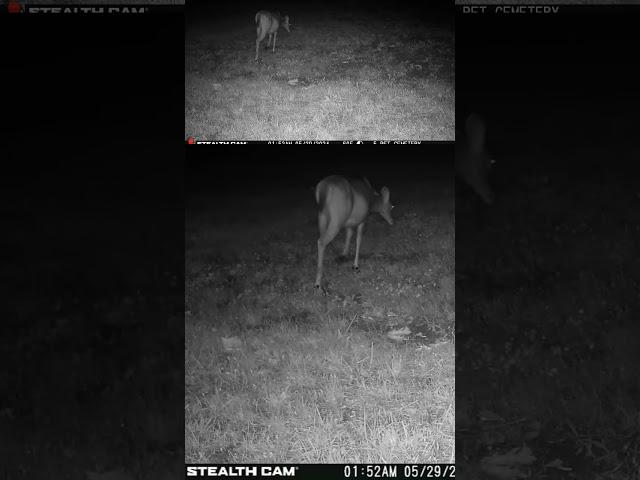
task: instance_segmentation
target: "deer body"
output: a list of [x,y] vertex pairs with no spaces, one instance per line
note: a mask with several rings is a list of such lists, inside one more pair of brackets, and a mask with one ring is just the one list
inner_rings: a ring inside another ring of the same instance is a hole
[[317,184],[315,191],[316,200],[319,206],[318,221],[320,236],[317,242],[318,250],[317,272],[315,286],[319,289],[322,276],[324,251],[326,247],[337,235],[342,228],[346,229],[346,240],[342,255],[347,255],[354,228],[357,228],[356,251],[353,268],[358,270],[358,260],[364,222],[370,212],[378,212],[390,225],[394,225],[391,215],[390,193],[388,187],[383,187],[380,195],[375,191],[367,179],[350,180],[342,176],[328,176]]
[[273,13],[263,10],[261,10],[255,14],[255,19],[257,26],[256,51],[255,59],[257,62],[259,55],[259,45],[264,38],[268,35],[267,49],[268,48],[273,37],[273,52],[275,52],[275,48],[277,33],[280,26],[281,26],[288,32],[290,32],[289,16],[282,17],[279,13]]
[[461,132],[460,138],[456,138],[455,151],[455,164],[456,172],[460,178],[472,188],[482,199],[487,204],[492,204],[494,200],[494,194],[489,184],[488,177],[489,171],[493,162],[491,156],[486,149],[486,125],[483,119],[477,114],[470,114],[466,119],[464,132]]

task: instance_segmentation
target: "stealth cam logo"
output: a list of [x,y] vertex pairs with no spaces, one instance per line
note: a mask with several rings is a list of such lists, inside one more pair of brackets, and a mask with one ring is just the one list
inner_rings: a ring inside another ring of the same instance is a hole
[[6,5],[7,11],[9,13],[20,13],[24,12],[24,8],[20,2],[16,0],[9,0]]

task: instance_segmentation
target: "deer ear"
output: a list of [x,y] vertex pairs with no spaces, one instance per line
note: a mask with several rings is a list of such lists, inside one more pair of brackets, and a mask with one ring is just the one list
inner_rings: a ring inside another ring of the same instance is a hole
[[383,188],[382,186],[381,192],[383,199],[384,202],[387,203],[389,201],[390,193],[389,189],[385,186]]

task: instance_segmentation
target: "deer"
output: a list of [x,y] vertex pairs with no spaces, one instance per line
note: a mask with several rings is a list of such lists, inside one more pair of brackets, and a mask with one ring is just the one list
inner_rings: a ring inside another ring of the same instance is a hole
[[320,290],[323,270],[323,263],[325,248],[337,235],[342,229],[346,229],[346,239],[343,251],[342,258],[347,256],[351,239],[355,228],[357,232],[355,257],[353,265],[353,269],[357,271],[363,229],[365,220],[371,212],[377,212],[390,226],[394,223],[391,214],[393,206],[390,202],[390,191],[385,185],[378,194],[366,178],[360,179],[348,179],[343,176],[333,175],[325,178],[318,183],[315,189],[315,197],[319,208],[318,215],[319,238],[317,242],[318,254],[315,288]]
[[456,138],[455,149],[455,169],[458,176],[476,192],[486,205],[491,205],[494,201],[494,194],[490,186],[488,179],[489,171],[495,162],[489,153],[486,149],[486,123],[478,114],[472,113],[466,118],[464,131],[459,134],[461,138]]
[[268,11],[262,10],[255,14],[255,21],[257,25],[256,52],[255,61],[258,61],[259,53],[259,46],[262,40],[268,35],[267,50],[271,42],[272,37],[273,39],[273,53],[275,53],[275,48],[277,33],[280,26],[281,26],[288,32],[290,32],[289,16],[282,17],[279,13],[272,13]]

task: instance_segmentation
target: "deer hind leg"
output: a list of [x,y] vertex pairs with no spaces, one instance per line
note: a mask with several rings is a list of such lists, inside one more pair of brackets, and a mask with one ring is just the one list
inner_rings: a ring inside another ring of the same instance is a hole
[[257,29],[256,49],[255,61],[256,60],[257,62],[259,55],[259,45],[262,40],[263,40],[264,36],[259,26]]
[[353,228],[346,228],[346,236],[344,248],[342,254],[343,257],[346,257],[348,254],[350,244],[353,233]]
[[317,272],[315,283],[315,287],[320,287],[321,282],[323,262],[324,252],[326,245],[325,246],[320,238],[317,242],[318,249]]
[[323,270],[323,260],[326,247],[336,236],[339,230],[335,225],[331,225],[330,220],[327,215],[320,213],[319,216],[319,224],[320,236],[317,242],[318,250],[317,275],[316,276],[315,287],[320,288]]
[[359,253],[361,243],[362,233],[364,225],[364,223],[362,223],[357,227],[356,246],[356,253],[353,267],[354,271],[359,269],[358,265]]
[[277,34],[277,30],[276,30],[273,35],[273,45],[272,49],[273,48],[272,52],[275,53],[275,47]]

